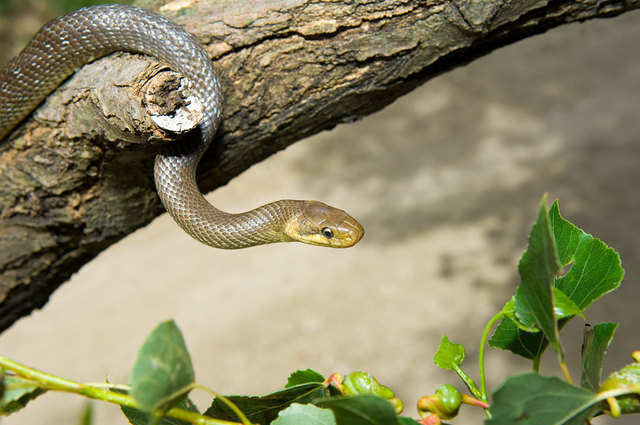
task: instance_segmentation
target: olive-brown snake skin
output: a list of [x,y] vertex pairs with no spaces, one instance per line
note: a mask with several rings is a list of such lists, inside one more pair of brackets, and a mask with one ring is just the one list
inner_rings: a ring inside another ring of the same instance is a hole
[[280,200],[241,214],[231,214],[218,210],[206,201],[196,185],[196,166],[212,140],[220,121],[222,97],[220,84],[209,57],[194,37],[169,20],[154,13],[138,8],[119,5],[105,5],[80,9],[57,18],[42,28],[25,49],[0,72],[0,139],[4,138],[12,129],[42,102],[44,98],[83,64],[117,51],[124,51],[147,54],[164,62],[191,82],[195,94],[205,107],[204,117],[195,135],[168,148],[156,156],[154,174],[157,192],[167,211],[186,232],[199,241],[214,247],[231,249],[282,241],[299,241],[311,244],[338,247],[352,246],[360,240],[364,232],[362,226],[345,212],[315,201]]

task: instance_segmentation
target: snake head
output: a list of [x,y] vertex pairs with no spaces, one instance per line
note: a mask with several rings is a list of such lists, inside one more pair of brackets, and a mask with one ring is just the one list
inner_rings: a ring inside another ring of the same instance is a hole
[[289,222],[285,229],[285,233],[293,240],[309,244],[314,245],[338,248],[346,248],[354,245],[364,236],[364,230],[361,224],[343,210],[338,209],[317,201],[303,201],[301,210],[297,217]]

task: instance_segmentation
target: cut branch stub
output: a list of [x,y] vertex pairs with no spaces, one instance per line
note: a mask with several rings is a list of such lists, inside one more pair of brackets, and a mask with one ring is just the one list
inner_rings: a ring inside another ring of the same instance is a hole
[[[54,287],[46,284],[57,276],[69,275],[75,270],[67,264],[81,264],[109,245],[146,223],[161,211],[152,178],[152,158],[160,145],[174,142],[202,120],[202,104],[190,94],[184,78],[152,59],[136,55],[118,54],[97,61],[84,67],[71,79],[50,96],[29,120],[7,140],[2,142],[0,153],[0,308],[0,329],[7,327],[15,317],[43,304]],[[30,292],[40,284],[44,284],[36,293]]]

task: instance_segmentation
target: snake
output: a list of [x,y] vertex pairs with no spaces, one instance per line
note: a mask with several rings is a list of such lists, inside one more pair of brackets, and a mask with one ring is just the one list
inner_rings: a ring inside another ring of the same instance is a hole
[[204,106],[204,117],[190,136],[162,148],[155,158],[153,171],[156,191],[166,210],[183,230],[198,241],[215,248],[234,249],[272,243],[297,241],[313,245],[342,248],[355,245],[365,235],[362,225],[346,212],[318,201],[285,199],[269,203],[244,213],[227,213],[215,207],[206,200],[197,185],[196,168],[205,151],[209,148],[221,120],[223,97],[220,81],[208,53],[194,36],[172,21],[154,12],[128,5],[99,5],[82,8],[57,17],[41,28],[25,48],[0,71],[0,141],[4,138],[40,104],[54,90],[83,65],[104,56],[121,51],[149,55],[164,63],[191,82],[193,92]]

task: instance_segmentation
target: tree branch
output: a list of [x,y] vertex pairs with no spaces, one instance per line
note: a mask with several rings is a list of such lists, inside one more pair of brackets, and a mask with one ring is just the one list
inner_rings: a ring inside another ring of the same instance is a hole
[[[438,74],[462,65],[497,48],[565,23],[615,15],[640,7],[640,0],[621,1],[511,1],[497,2],[441,0],[424,1],[394,0],[343,2],[300,0],[296,2],[263,2],[247,1],[223,2],[166,1],[158,10],[196,34],[212,57],[221,76],[226,98],[223,125],[213,146],[203,159],[198,176],[201,188],[207,192],[223,184],[249,167],[299,139],[374,112]],[[167,141],[167,134],[159,134],[137,105],[129,115],[130,101],[116,108],[96,92],[69,92],[74,83],[86,88],[90,79],[103,80],[106,68],[113,88],[121,72],[141,76],[161,66],[148,59],[132,59],[131,54],[100,60],[75,75],[64,89],[60,89],[0,147],[0,331],[20,317],[43,305],[51,293],[69,276],[105,248],[147,223],[163,211],[152,184],[152,161],[159,144]]]

